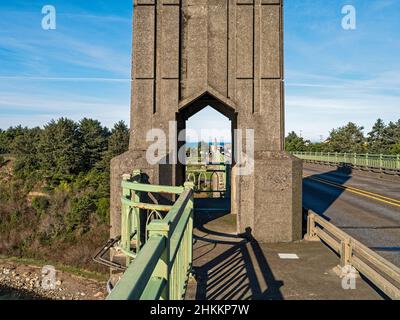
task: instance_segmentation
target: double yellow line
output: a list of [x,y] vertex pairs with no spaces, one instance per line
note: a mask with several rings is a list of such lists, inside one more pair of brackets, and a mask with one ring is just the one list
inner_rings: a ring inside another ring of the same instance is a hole
[[400,200],[388,197],[375,193],[360,189],[353,187],[341,185],[334,182],[330,181],[317,177],[314,177],[309,175],[307,176],[303,176],[305,177],[311,180],[312,180],[344,190],[358,195],[379,201],[388,204],[398,207],[400,207]]

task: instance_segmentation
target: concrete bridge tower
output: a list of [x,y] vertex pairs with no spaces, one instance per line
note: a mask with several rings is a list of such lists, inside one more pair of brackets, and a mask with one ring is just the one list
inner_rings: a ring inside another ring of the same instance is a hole
[[[288,242],[301,238],[301,191],[302,169],[301,161],[284,152],[283,11],[283,0],[134,0],[133,36],[131,127],[130,147],[128,152],[112,160],[111,167],[111,214],[112,236],[119,235],[121,182],[122,173],[130,173],[134,169],[142,169],[147,175],[151,184],[182,185],[184,181],[184,164],[162,164],[150,165],[146,159],[146,151],[152,142],[146,142],[146,133],[153,128],[163,129],[168,135],[169,121],[176,121],[178,130],[184,129],[186,119],[207,106],[211,106],[229,118],[232,123],[232,129],[254,129],[254,171],[249,175],[238,175],[238,164],[234,165],[232,171],[232,194],[231,201],[232,213],[237,215],[238,233],[251,229],[253,235],[259,242]],[[165,158],[170,159],[175,156],[165,149]],[[236,140],[235,145],[241,144]]]

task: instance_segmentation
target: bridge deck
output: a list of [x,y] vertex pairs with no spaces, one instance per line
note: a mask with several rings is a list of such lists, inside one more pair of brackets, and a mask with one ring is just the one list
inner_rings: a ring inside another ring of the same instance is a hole
[[[240,238],[235,235],[235,216],[227,215],[216,218],[216,213],[202,212],[196,215],[195,243],[194,248],[194,265],[197,281],[190,282],[187,293],[186,299],[221,300],[227,299],[242,300],[253,299],[257,300],[276,299],[364,299],[382,299],[382,297],[361,278],[356,278],[356,290],[344,290],[341,285],[341,280],[332,270],[339,262],[339,258],[323,244],[319,242],[300,242],[288,244],[259,244],[256,240]],[[296,260],[280,259],[279,253],[295,253],[300,258]]]
[[[303,206],[319,214],[344,231],[396,265],[400,267],[400,177],[386,175],[381,178],[376,174],[369,176],[364,173],[355,170],[351,173],[340,172],[335,168],[309,164],[304,164],[303,195]],[[353,188],[347,190],[343,188]]]

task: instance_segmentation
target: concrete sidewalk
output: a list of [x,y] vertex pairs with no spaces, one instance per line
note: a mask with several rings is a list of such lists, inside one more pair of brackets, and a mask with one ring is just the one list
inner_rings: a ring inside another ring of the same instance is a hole
[[[356,279],[356,290],[344,290],[341,284],[342,280],[331,270],[339,263],[339,259],[330,249],[320,242],[308,242],[304,241],[287,244],[259,244],[256,240],[241,238],[235,235],[235,216],[226,215],[214,220],[211,213],[201,212],[202,219],[196,218],[194,254],[194,266],[197,282],[193,281],[189,284],[186,299],[211,300],[259,300],[308,299],[362,300],[381,299],[383,298],[360,277]],[[278,256],[282,254],[296,254],[299,259],[282,259]]]

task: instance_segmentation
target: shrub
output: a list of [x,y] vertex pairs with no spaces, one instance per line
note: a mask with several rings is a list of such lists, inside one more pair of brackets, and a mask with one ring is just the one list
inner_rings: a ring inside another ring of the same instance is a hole
[[92,198],[88,194],[80,197],[78,196],[71,200],[71,207],[70,211],[66,214],[65,220],[67,227],[67,231],[72,231],[78,228],[82,228],[83,231],[87,231],[89,229],[90,219],[90,214],[96,210],[96,207]]
[[31,204],[34,209],[38,211],[42,211],[46,210],[49,206],[49,201],[46,197],[40,196],[36,197],[34,197]]
[[12,210],[14,211],[11,211],[10,216],[10,220],[11,224],[15,224],[18,223],[20,217],[20,213],[16,210]]
[[97,209],[96,212],[99,218],[102,223],[108,223],[109,217],[109,205],[110,207],[109,199],[107,198],[100,198],[98,201],[97,205]]

